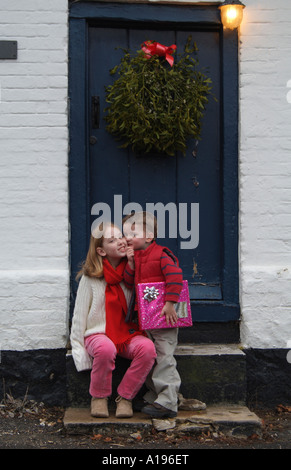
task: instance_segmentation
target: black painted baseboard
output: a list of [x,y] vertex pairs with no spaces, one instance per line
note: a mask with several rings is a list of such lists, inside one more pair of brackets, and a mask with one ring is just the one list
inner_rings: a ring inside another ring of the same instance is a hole
[[287,361],[287,357],[288,349],[248,349],[244,351],[246,355],[247,383],[247,390],[248,406],[255,408],[273,408],[280,404],[287,405],[291,405],[291,363]]
[[[46,350],[12,351],[1,351],[0,374],[0,402],[4,397],[5,392],[10,394],[15,398],[24,398],[27,393],[27,398],[43,402],[50,406],[67,406],[67,384],[66,349]],[[288,349],[249,349],[244,351],[246,355],[247,393],[247,405],[252,408],[272,408],[278,404],[291,405],[291,365],[287,360]]]
[[29,400],[41,401],[51,406],[66,406],[66,349],[44,349],[42,350],[14,351],[1,351],[0,374],[0,402],[6,393],[10,393],[15,398],[24,398],[26,395]]

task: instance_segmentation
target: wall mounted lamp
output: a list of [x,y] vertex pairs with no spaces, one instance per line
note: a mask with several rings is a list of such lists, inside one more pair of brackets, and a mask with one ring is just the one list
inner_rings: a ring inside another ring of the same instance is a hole
[[221,20],[224,27],[232,30],[239,27],[242,21],[243,17],[243,10],[246,6],[238,0],[226,0],[218,7],[221,11]]

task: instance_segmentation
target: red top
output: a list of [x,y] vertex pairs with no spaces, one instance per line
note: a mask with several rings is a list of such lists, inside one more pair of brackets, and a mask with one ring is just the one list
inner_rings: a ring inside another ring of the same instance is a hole
[[168,248],[160,246],[156,242],[152,242],[145,250],[138,250],[134,252],[135,271],[132,270],[127,263],[124,273],[124,281],[128,288],[132,288],[135,283],[135,285],[146,282],[166,282],[166,294],[165,301],[177,302],[182,288],[183,277],[181,268],[179,266],[178,260]]

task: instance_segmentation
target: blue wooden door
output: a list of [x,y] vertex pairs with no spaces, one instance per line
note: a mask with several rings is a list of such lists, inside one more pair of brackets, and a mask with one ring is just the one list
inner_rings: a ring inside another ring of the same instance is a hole
[[[234,130],[238,117],[225,116],[227,95],[233,92],[232,115],[236,106],[237,81],[235,72],[232,77],[235,82],[228,90],[228,79],[224,76],[227,66],[232,73],[236,68],[235,49],[237,45],[236,35],[225,36],[215,8],[190,9],[198,21],[189,22],[189,15],[184,7],[144,5],[127,5],[126,9],[115,4],[114,11],[105,5],[78,5],[71,9],[71,116],[72,130],[80,120],[77,108],[77,98],[82,99],[76,83],[84,90],[82,107],[84,122],[78,132],[71,140],[71,161],[77,166],[71,169],[71,192],[77,191],[77,187],[85,193],[83,208],[87,215],[81,214],[80,201],[74,203],[74,195],[71,199],[71,218],[76,221],[78,211],[79,218],[72,228],[72,236],[78,228],[83,233],[83,240],[80,244],[80,233],[72,238],[72,263],[80,262],[86,253],[87,246],[84,239],[89,238],[90,227],[95,217],[90,216],[92,207],[97,203],[106,203],[114,211],[116,198],[121,196],[123,206],[130,202],[139,203],[145,210],[149,203],[166,205],[172,203],[178,208],[182,202],[188,209],[188,228],[193,238],[197,232],[191,223],[199,223],[199,242],[197,246],[184,249],[181,243],[184,239],[177,226],[177,238],[170,238],[168,231],[158,242],[171,248],[178,256],[185,278],[189,281],[193,310],[193,320],[201,322],[210,321],[221,322],[239,319],[237,274],[236,222],[237,218],[236,193],[236,161],[235,146],[230,150],[226,141],[228,119],[232,119],[231,125]],[[135,156],[130,149],[121,149],[119,145],[107,131],[104,119],[105,99],[105,87],[114,81],[109,70],[119,63],[123,53],[120,48],[129,48],[135,52],[145,40],[154,40],[166,45],[176,44],[178,53],[182,51],[189,35],[196,41],[199,50],[198,55],[200,67],[206,70],[213,82],[213,92],[217,100],[210,99],[203,121],[202,138],[198,145],[190,138],[185,156],[178,154],[174,157],[157,155]],[[228,47],[231,52],[233,63],[228,64],[224,54]],[[80,56],[80,40],[86,56],[77,61],[76,54]],[[199,210],[191,220],[190,211],[194,204]],[[86,226],[86,230],[80,227],[80,216]],[[209,18],[205,25],[200,18]],[[82,63],[84,68],[80,75],[80,67]],[[236,133],[231,139],[237,139]]]

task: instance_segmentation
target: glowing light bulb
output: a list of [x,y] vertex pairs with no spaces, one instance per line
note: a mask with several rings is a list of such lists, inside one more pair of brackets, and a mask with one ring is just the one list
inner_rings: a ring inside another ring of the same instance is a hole
[[221,20],[224,27],[232,30],[239,27],[242,21],[244,5],[240,3],[238,4],[232,3],[234,4],[228,3],[224,4],[223,4],[219,7],[221,11]]
[[226,13],[228,21],[232,21],[236,19],[238,15],[238,13],[235,7],[232,7],[228,9]]

